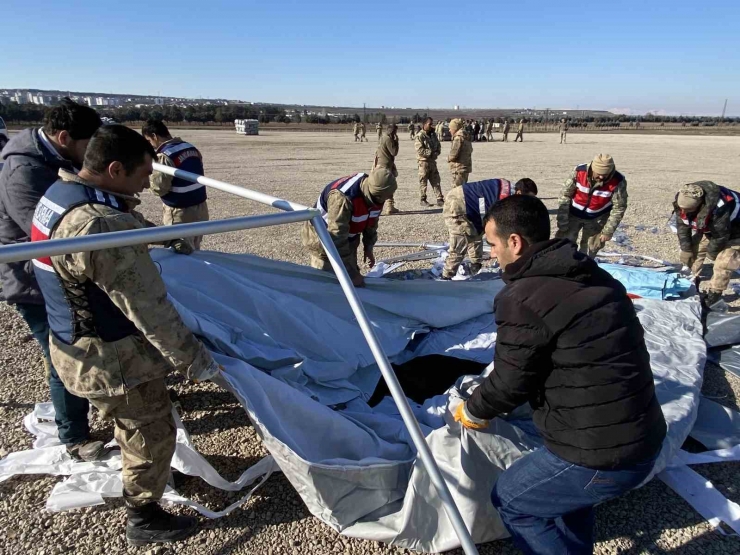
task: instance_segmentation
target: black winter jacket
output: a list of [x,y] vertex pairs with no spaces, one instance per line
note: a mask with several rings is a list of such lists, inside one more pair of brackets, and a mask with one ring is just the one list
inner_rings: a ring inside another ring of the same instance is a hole
[[493,371],[468,401],[468,410],[474,417],[490,419],[529,401],[534,411],[533,419],[549,450],[566,461],[593,469],[615,469],[648,460],[660,451],[666,432],[665,420],[655,394],[649,356],[644,340],[644,332],[632,303],[623,286],[566,239],[533,244],[518,261],[507,266],[503,278],[507,285],[496,297],[494,307],[498,329]]
[[[27,129],[13,136],[2,152],[3,166],[0,172],[0,244],[7,245],[29,241],[32,219],[37,204],[46,191],[57,179],[58,170],[62,167],[72,169],[71,163],[62,160],[47,149],[40,139],[36,129]],[[30,261],[0,264],[0,281],[2,285],[1,299],[13,304],[20,303],[43,304],[43,298],[35,279]]]
[[[722,207],[717,208],[720,197],[719,186],[711,181],[700,181],[693,183],[704,189],[704,202],[698,212],[690,221],[696,221],[698,226],[710,241],[707,247],[707,256],[713,261],[726,246],[729,241],[740,238],[740,221],[733,221],[731,216],[736,206],[734,202],[726,202]],[[681,217],[682,211],[674,199],[674,211],[677,216],[676,221],[677,233],[681,251],[692,253],[694,242],[700,240],[699,236],[694,238],[691,225],[683,222]]]

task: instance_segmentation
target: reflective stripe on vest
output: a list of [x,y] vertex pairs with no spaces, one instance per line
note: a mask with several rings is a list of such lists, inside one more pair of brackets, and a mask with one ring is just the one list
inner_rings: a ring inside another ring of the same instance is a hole
[[[32,260],[35,270],[35,276],[44,298],[50,329],[59,340],[71,345],[81,337],[90,336],[99,337],[105,341],[116,341],[138,332],[136,328],[102,290],[89,280],[78,283],[65,283],[55,271],[50,256]],[[127,205],[113,195],[78,183],[58,180],[47,191],[37,205],[32,222],[31,242],[48,240],[63,217],[74,208],[86,204],[101,204],[128,213]]]
[[[158,152],[171,160],[175,168],[199,175],[204,175],[201,153],[192,144],[185,142],[168,142],[159,147]],[[198,183],[193,183],[174,176],[169,193],[161,197],[166,205],[177,208],[185,208],[199,204],[207,200],[206,186]]]
[[615,171],[611,178],[605,182],[592,188],[588,178],[588,165],[584,164],[576,168],[576,190],[571,202],[571,213],[581,218],[592,219],[609,212],[612,208],[612,198],[615,191],[622,181],[623,177],[620,173]]
[[467,183],[462,186],[466,209],[466,216],[478,233],[483,233],[483,220],[486,213],[497,201],[510,196],[511,192],[511,184],[508,180],[502,179],[491,179],[487,180]]
[[382,206],[370,205],[368,206],[362,193],[360,185],[362,181],[368,175],[364,173],[358,173],[353,175],[344,177],[328,184],[324,189],[319,197],[316,206],[319,210],[324,220],[328,223],[327,205],[329,193],[334,190],[338,190],[352,201],[352,215],[349,228],[349,237],[353,238],[364,231],[369,226],[371,226],[378,220],[382,210]]
[[701,226],[696,219],[689,219],[688,215],[684,210],[680,210],[678,217],[685,225],[689,226],[694,230],[698,232],[707,233],[709,228],[709,223],[716,213],[725,206],[732,203],[731,207],[732,211],[730,215],[730,222],[731,224],[740,219],[740,194],[732,190],[719,186],[719,198],[715,208],[712,212],[711,217],[707,217],[706,221]]

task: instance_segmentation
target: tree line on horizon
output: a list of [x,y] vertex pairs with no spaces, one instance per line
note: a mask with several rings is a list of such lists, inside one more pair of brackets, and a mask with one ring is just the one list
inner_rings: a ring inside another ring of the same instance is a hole
[[[176,105],[104,108],[98,110],[99,114],[122,123],[138,122],[150,119],[157,119],[173,123],[227,123],[237,119],[256,119],[263,123],[271,123],[350,124],[364,120],[359,114],[334,116],[325,116],[306,113],[288,112],[279,106],[265,105],[226,105],[204,104],[183,106]],[[713,126],[720,123],[720,118],[705,116],[667,116],[648,114],[639,116],[631,115],[568,117],[569,124],[573,127],[592,125],[596,127],[616,127],[623,123],[666,123],[681,124],[689,126]],[[33,104],[19,104],[12,102],[8,104],[0,104],[0,115],[7,123],[16,124],[41,123],[50,107]],[[365,113],[364,123],[395,123],[399,124],[420,123],[427,117],[427,113],[416,113],[412,116],[388,116],[383,112]],[[508,116],[488,117],[477,116],[473,118],[500,123],[507,119],[511,120],[524,118],[527,123],[541,124],[556,123],[561,117],[556,115],[531,117],[512,114]],[[725,117],[722,124],[740,125],[740,117]],[[470,119],[463,114],[464,119]]]

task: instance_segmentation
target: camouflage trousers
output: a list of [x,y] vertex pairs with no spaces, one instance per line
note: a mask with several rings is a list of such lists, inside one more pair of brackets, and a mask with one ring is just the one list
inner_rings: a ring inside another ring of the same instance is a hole
[[514,142],[520,141],[518,142],[523,142],[523,131],[518,131]]
[[420,197],[421,201],[427,201],[427,181],[429,183],[436,196],[438,201],[444,201],[444,196],[441,187],[441,178],[437,166],[436,161],[420,161],[418,163],[418,170]]
[[562,132],[561,130],[560,135],[560,144],[564,144],[567,143],[567,132]]
[[360,142],[361,140],[358,133],[355,133],[354,136],[354,141],[356,142]]
[[[206,201],[197,205],[185,208],[179,208],[171,207],[167,205],[163,205],[163,225],[173,225],[185,223],[191,223],[205,221],[209,221],[209,213]],[[203,236],[196,236],[187,238],[189,242],[193,245],[194,249],[199,250],[201,247]]]
[[465,171],[452,171],[452,183],[453,187],[457,187],[465,184],[468,182],[469,172]]
[[503,135],[502,142],[508,142],[508,132],[503,132]]
[[[707,287],[709,292],[722,293],[728,286],[733,273],[740,268],[740,239],[731,239],[724,250],[719,253],[716,258],[711,279]],[[700,241],[694,245],[694,253],[696,260],[692,267],[692,273],[699,275],[705,262],[707,255],[707,248],[709,241],[704,235]]]
[[[334,271],[325,253],[312,250],[310,250],[310,266],[323,271],[332,272]],[[350,274],[356,273],[360,273],[358,264],[357,263],[357,254],[361,241],[361,236],[357,235],[349,241],[350,255],[350,261],[351,267],[346,268]]]
[[120,447],[122,456],[122,469],[123,497],[129,506],[138,506],[161,499],[170,475],[170,466],[176,443],[176,431],[169,394],[163,378],[155,380],[143,383],[129,390],[122,396],[89,398],[89,400],[100,412],[103,419],[112,419],[115,425],[114,436]]
[[[566,228],[558,228],[554,238],[566,238],[579,245],[579,250],[591,257],[595,256],[603,246],[600,239],[601,233],[608,219],[608,214],[592,220],[579,218],[571,215],[568,220],[568,224]],[[580,244],[578,239],[580,232]]]
[[443,277],[450,278],[456,275],[458,269],[465,257],[466,251],[468,256],[473,264],[482,264],[483,260],[483,235],[479,233],[468,219],[463,216],[445,217],[445,224],[449,233],[449,243],[448,256],[445,262],[443,273]]

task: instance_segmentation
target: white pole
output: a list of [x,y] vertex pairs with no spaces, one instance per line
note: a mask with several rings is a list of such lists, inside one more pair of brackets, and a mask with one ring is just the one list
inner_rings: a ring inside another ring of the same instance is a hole
[[153,163],[154,170],[195,183],[196,182],[226,192],[286,211],[306,210],[308,207],[269,195],[256,191],[203,176],[177,169],[157,163]]
[[478,551],[459,511],[415,417],[386,355],[377,337],[341,258],[321,217],[317,217],[312,220],[312,224],[322,244],[346,297],[377,363],[420,457],[441,500],[445,511],[460,541],[466,555],[478,555]]
[[67,238],[0,246],[0,262],[5,263],[78,252],[86,252],[138,244],[148,244],[194,236],[235,231],[311,220],[319,214],[318,210],[309,209],[300,211],[254,216],[239,217],[229,219],[164,226],[97,234],[81,237]]

